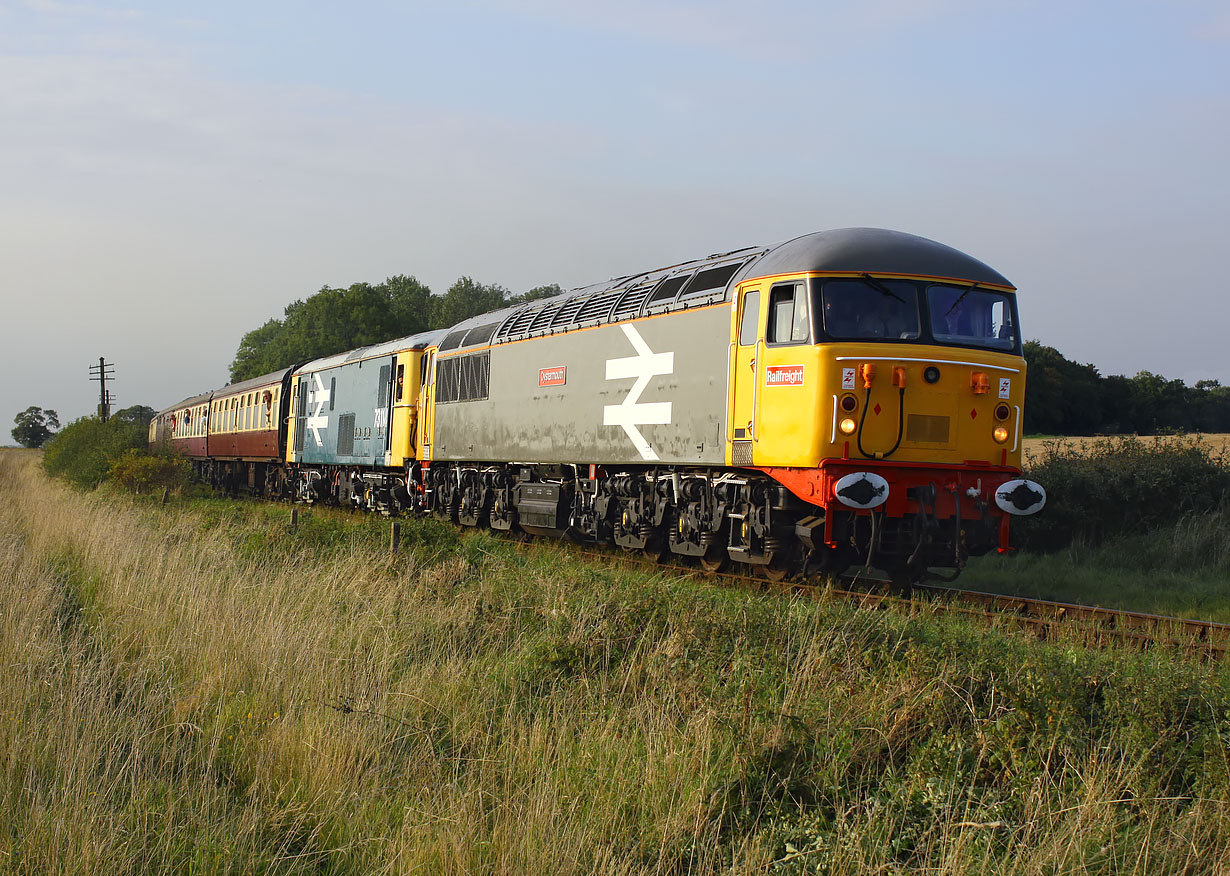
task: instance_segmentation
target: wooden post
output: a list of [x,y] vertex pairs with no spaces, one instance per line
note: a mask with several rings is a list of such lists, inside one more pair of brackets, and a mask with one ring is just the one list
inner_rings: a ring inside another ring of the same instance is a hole
[[391,524],[391,538],[390,547],[391,553],[396,554],[399,552],[400,544],[400,522],[395,520]]
[[161,504],[165,506],[169,500],[169,488],[165,488],[162,497]]
[[296,531],[298,524],[299,509],[295,507],[292,509],[290,527],[291,531]]

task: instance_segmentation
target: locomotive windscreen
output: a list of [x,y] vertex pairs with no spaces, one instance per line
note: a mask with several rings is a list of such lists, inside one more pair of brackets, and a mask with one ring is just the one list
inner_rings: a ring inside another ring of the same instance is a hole
[[878,340],[948,345],[1014,352],[1021,348],[1013,295],[976,287],[874,278],[837,278],[812,281],[812,307],[818,327],[829,340]]

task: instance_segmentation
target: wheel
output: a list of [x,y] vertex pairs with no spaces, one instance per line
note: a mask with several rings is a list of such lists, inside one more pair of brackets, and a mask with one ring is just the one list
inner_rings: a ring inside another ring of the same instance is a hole
[[706,554],[699,558],[699,564],[704,571],[711,573],[717,573],[722,571],[728,566],[729,560],[729,556],[724,548],[719,547],[714,549],[709,550]]
[[655,540],[649,542],[641,551],[642,555],[647,559],[654,563],[661,563],[668,550],[665,543],[659,540]]
[[772,582],[777,583],[784,581],[789,577],[791,570],[790,566],[775,560],[766,565],[759,567],[761,573],[763,577]]
[[903,570],[889,570],[889,591],[895,595],[909,598],[913,593],[914,585],[919,582],[920,578],[913,570],[907,569]]

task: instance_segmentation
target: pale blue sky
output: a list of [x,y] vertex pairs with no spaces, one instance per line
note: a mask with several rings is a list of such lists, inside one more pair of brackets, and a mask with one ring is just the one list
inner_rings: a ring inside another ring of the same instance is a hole
[[0,302],[2,306],[0,425],[31,403],[56,408],[66,419],[90,412],[95,398],[85,370],[100,354],[116,362],[118,403],[160,406],[222,383],[241,334],[319,288],[410,272],[441,292],[461,274],[519,290],[550,281],[569,287],[718,251],[835,227],[871,224],[933,237],[981,258],[1019,285],[1025,333],[1112,374],[1151,370],[1173,377],[1230,379],[1219,274],[1230,225],[1230,2],[1001,2],[870,0],[860,3],[488,2],[438,3],[113,3],[0,0]]

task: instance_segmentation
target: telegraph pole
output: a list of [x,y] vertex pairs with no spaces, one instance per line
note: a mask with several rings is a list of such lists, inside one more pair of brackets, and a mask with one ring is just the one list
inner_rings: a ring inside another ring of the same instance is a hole
[[108,378],[114,378],[114,366],[105,362],[104,358],[100,356],[98,365],[89,367],[91,375],[90,380],[100,382],[100,393],[99,416],[104,423],[109,419],[110,413],[111,394],[106,387]]

